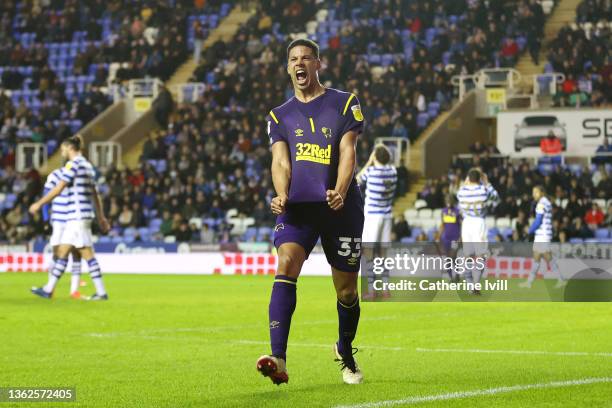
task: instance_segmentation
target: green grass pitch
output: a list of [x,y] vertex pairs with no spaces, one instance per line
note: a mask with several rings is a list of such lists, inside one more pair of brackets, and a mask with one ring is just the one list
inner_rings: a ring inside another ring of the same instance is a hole
[[[268,351],[267,308],[273,278],[257,276],[162,276],[106,275],[110,298],[109,302],[91,303],[68,299],[68,277],[63,278],[52,301],[36,298],[29,293],[30,286],[44,283],[44,274],[0,274],[0,386],[76,386],[76,403],[0,403],[0,408],[5,406],[26,407],[328,407],[401,400],[388,406],[453,407],[612,407],[612,322],[611,305],[600,303],[362,303],[362,319],[355,345],[361,349],[356,357],[365,374],[365,382],[358,386],[344,385],[331,349],[337,335],[335,298],[330,277],[302,277],[298,283],[298,304],[293,321],[288,352],[289,385],[276,386],[255,371],[255,360]],[[521,385],[580,380],[591,378],[609,378],[598,383],[511,390],[473,395],[460,393]],[[428,401],[408,398],[456,393],[447,399]],[[507,353],[511,351],[545,351],[541,354]],[[500,351],[493,353],[463,351],[468,349]]]

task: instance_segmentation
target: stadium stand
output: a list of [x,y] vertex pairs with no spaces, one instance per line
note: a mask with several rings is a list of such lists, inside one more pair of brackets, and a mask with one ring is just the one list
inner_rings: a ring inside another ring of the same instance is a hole
[[584,0],[578,8],[583,14],[577,16],[577,22],[562,28],[550,47],[549,61],[545,68],[546,72],[560,72],[565,74],[565,81],[559,84],[553,103],[558,107],[603,106],[608,104],[612,101],[610,97],[612,90],[610,83],[610,39],[612,22],[600,20],[594,24],[588,20],[592,17],[593,6],[582,7],[593,2]]
[[423,228],[430,239],[434,238],[440,223],[439,211],[444,205],[444,197],[449,194],[455,194],[470,168],[479,167],[487,173],[490,181],[500,195],[501,201],[489,218],[489,240],[522,240],[526,238],[524,228],[527,219],[533,215],[534,202],[531,196],[532,187],[539,184],[543,185],[553,204],[553,230],[556,240],[560,239],[559,235],[563,232],[564,238],[578,240],[595,238],[608,240],[612,221],[612,165],[606,164],[583,166],[575,164],[566,165],[556,164],[535,164],[525,159],[513,161],[496,153],[495,147],[478,144],[471,148],[472,157],[456,158],[447,175],[435,180],[428,180],[425,187],[421,192],[414,209],[408,210],[406,217],[411,220],[419,219],[419,228],[413,228],[411,237],[405,238],[405,242],[414,241]]
[[[271,234],[272,218],[267,208],[273,192],[269,180],[270,155],[261,119],[270,108],[283,102],[292,91],[277,78],[284,77],[285,47],[288,40],[297,36],[309,36],[321,43],[323,67],[322,80],[326,85],[353,91],[359,95],[369,127],[359,146],[359,164],[366,161],[376,135],[390,135],[415,140],[439,112],[449,108],[455,95],[449,81],[452,75],[481,68],[512,65],[527,43],[527,28],[540,23],[542,7],[536,2],[485,2],[432,0],[420,2],[399,1],[395,13],[377,3],[345,1],[330,3],[317,11],[314,0],[298,3],[279,0],[262,4],[253,18],[246,23],[229,43],[219,41],[203,51],[193,81],[206,83],[204,94],[194,103],[180,104],[165,128],[152,134],[144,145],[140,169],[127,170],[109,169],[102,177],[106,209],[114,225],[110,239],[141,240],[159,239],[200,241],[267,240]],[[169,11],[149,8],[142,2],[133,2],[130,8],[114,13],[103,7],[89,11],[100,27],[95,33],[66,30],[64,36],[78,32],[79,40],[96,37],[102,49],[89,60],[98,70],[109,69],[99,78],[131,78],[130,69],[141,68],[139,74],[165,75],[156,69],[155,55],[164,55],[168,41],[185,42],[168,47],[177,53],[168,60],[173,68],[195,45],[195,29],[211,30],[228,11],[226,4],[213,4],[211,13],[196,12],[180,2],[172,15],[176,23],[167,33],[155,28],[155,21]],[[3,182],[3,191],[14,193],[15,175],[8,175]],[[158,40],[151,49],[147,44],[147,39],[154,31]],[[188,33],[183,40],[174,30],[177,26]],[[8,142],[4,161],[10,162],[12,158]],[[111,65],[122,62],[127,73]],[[32,198],[22,195],[22,207]],[[4,200],[4,209],[13,208],[9,201]],[[36,231],[29,231],[24,237],[31,237]],[[553,2],[545,2],[549,11]]]

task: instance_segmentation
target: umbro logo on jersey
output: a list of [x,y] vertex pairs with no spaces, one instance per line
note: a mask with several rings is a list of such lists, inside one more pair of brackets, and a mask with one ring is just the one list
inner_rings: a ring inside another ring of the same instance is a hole
[[274,231],[277,232],[283,229],[284,229],[284,223],[280,223],[275,226]]
[[295,129],[295,136],[298,137],[303,136],[303,130],[298,128],[299,129]]

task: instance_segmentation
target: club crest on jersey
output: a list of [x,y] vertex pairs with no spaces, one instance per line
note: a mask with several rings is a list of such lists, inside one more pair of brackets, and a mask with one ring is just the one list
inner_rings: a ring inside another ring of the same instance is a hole
[[299,129],[295,129],[295,136],[298,137],[303,136],[303,130],[298,128]]
[[360,105],[353,105],[351,108],[355,120],[360,122],[364,120],[363,114],[362,114],[361,110]]
[[326,127],[322,127],[321,130],[324,136],[328,139],[332,138],[332,134],[331,129]]

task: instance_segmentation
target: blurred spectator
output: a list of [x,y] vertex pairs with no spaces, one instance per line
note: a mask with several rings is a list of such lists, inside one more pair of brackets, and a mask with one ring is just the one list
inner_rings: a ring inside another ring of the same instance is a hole
[[196,19],[193,24],[194,36],[194,52],[193,57],[196,64],[199,64],[201,56],[202,48],[204,41],[207,36],[206,32],[200,21]]
[[604,137],[602,145],[598,146],[595,156],[591,161],[595,164],[601,164],[612,163],[612,145],[610,145],[608,137]]
[[133,214],[128,205],[129,204],[124,204],[121,213],[119,214],[118,221],[119,225],[124,228],[131,226],[133,222]]
[[408,223],[403,215],[399,215],[395,220],[394,225],[393,223],[392,231],[394,235],[394,241],[399,241],[403,238],[411,236],[411,229]]
[[160,226],[160,232],[163,236],[167,236],[172,234],[173,230],[173,221],[169,211],[165,210],[163,214],[162,222]]
[[175,237],[177,242],[190,242],[192,237],[192,233],[188,223],[185,221],[181,220],[179,223],[178,228],[173,229],[173,234]]
[[612,228],[612,204],[609,204],[607,208],[607,210],[605,218],[603,224],[603,226],[610,228]]
[[593,231],[583,222],[582,218],[574,218],[574,220],[570,228],[569,235],[570,238],[579,238],[583,239],[592,238],[594,235]]
[[584,221],[590,229],[595,230],[603,224],[605,217],[604,213],[596,203],[592,203],[590,209],[586,213],[584,217]]
[[153,102],[152,107],[156,121],[165,129],[168,125],[168,118],[173,109],[174,103],[172,96],[169,90],[164,86],[162,86],[157,97]]
[[214,244],[215,242],[215,235],[214,233],[205,222],[204,224],[203,222],[202,227],[200,233],[200,242],[203,244]]
[[540,148],[543,153],[549,155],[557,155],[561,153],[563,149],[560,139],[555,135],[553,131],[550,131],[547,136],[540,141]]

